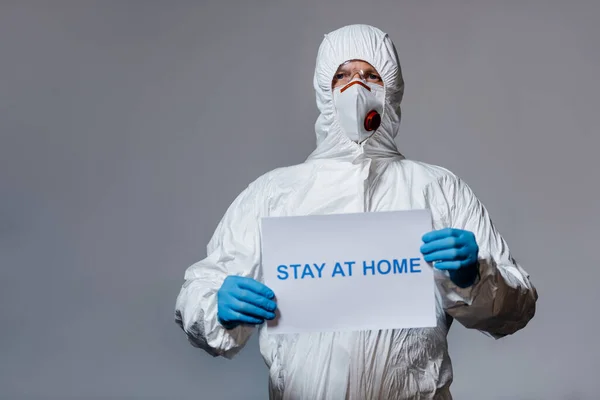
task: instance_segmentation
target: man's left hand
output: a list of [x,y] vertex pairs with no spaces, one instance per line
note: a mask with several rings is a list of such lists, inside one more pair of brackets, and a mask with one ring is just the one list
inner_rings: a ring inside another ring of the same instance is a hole
[[426,262],[430,263],[434,263],[434,267],[441,270],[448,270],[452,281],[459,286],[466,287],[474,283],[478,272],[478,256],[479,248],[476,241],[475,236],[472,232],[453,228],[444,229],[430,232],[424,235],[422,239],[424,243],[421,248],[422,253]]

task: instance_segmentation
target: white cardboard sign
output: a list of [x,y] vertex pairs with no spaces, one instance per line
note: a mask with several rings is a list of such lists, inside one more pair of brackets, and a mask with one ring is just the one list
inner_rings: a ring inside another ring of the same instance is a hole
[[270,217],[262,219],[262,267],[265,284],[274,291],[278,305],[277,318],[268,322],[267,332],[272,334],[312,332],[373,330],[429,327],[436,326],[434,280],[432,267],[423,260],[420,250],[423,235],[432,229],[431,215],[428,210],[399,211],[290,217]]

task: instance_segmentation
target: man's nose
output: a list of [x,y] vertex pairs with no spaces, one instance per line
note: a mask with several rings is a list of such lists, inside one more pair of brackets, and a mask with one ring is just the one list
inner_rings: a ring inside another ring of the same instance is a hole
[[358,71],[354,73],[351,77],[351,81],[355,80],[358,77],[359,80],[363,80],[363,77],[361,71]]

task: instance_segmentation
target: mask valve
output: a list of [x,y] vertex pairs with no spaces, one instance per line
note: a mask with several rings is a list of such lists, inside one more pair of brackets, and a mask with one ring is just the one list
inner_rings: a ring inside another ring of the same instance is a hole
[[365,118],[364,123],[364,127],[366,131],[374,131],[378,129],[380,125],[381,122],[381,118],[379,113],[375,110],[370,110],[372,111],[368,112]]

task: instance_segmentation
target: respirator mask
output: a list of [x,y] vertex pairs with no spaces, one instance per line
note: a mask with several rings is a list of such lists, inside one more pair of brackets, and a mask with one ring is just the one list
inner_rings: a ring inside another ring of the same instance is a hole
[[381,122],[381,115],[383,114],[385,93],[383,86],[375,83],[367,82],[361,78],[357,78],[344,85],[333,89],[333,97],[336,116],[342,129],[349,139],[355,142],[360,143],[372,136],[379,127]]

